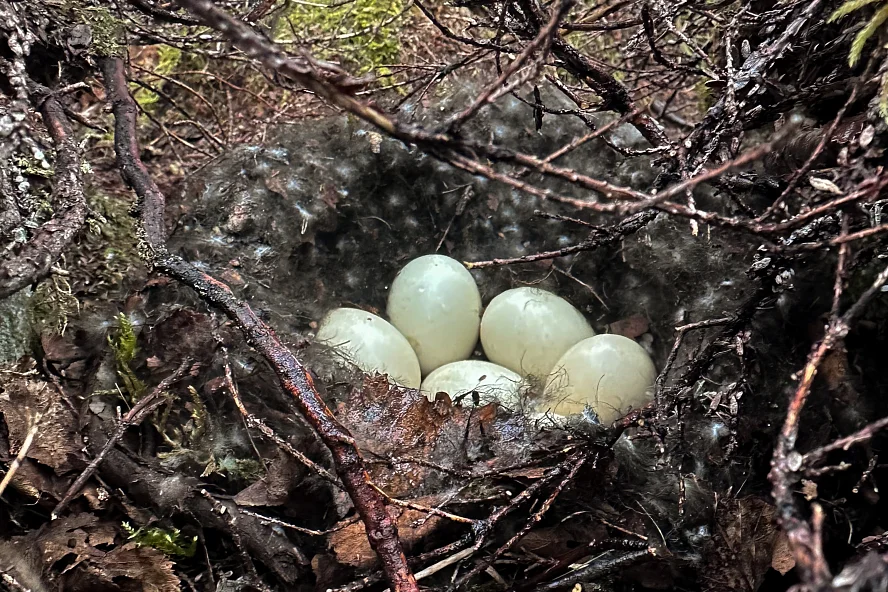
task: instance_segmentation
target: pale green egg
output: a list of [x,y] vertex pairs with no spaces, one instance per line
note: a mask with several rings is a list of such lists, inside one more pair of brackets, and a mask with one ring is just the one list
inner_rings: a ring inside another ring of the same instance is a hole
[[480,336],[486,357],[491,361],[523,375],[530,375],[542,378],[548,375],[560,357],[575,344],[596,334],[582,313],[566,300],[550,292],[536,288],[523,287],[505,291],[493,299],[488,306],[481,321]]
[[652,401],[654,391],[653,387],[657,374],[653,363],[647,352],[634,340],[618,335],[605,334],[585,339],[572,347],[558,360],[546,383],[541,411],[563,416],[583,412],[586,405],[593,409],[603,424],[609,424],[626,414],[629,410],[642,407]]
[[387,374],[393,382],[412,388],[419,388],[421,380],[420,367],[415,353],[405,337],[392,325],[377,315],[353,308],[340,308],[332,311],[323,319],[318,330],[316,340],[333,348],[339,355],[353,363],[365,373]]
[[442,255],[427,255],[413,260],[402,269],[393,282],[388,299],[387,312],[392,324],[405,336],[415,351],[424,376],[442,365],[468,358],[472,353],[479,336],[481,301],[477,285],[468,270],[458,261]]
[[430,400],[434,400],[437,393],[445,392],[453,399],[467,395],[461,399],[464,404],[471,404],[473,391],[477,393],[481,404],[497,402],[510,409],[517,408],[520,398],[521,377],[507,368],[485,361],[465,360],[444,365],[431,372],[423,381],[420,389]]

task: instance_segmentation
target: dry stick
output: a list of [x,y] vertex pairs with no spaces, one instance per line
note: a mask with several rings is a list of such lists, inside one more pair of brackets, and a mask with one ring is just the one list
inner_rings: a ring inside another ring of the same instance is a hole
[[56,154],[53,197],[54,216],[37,229],[31,239],[20,248],[14,257],[4,260],[0,259],[0,300],[48,276],[63,252],[84,226],[87,210],[86,200],[83,191],[80,151],[69,122],[60,103],[50,94],[42,103],[39,108],[47,129],[56,147]]
[[119,167],[124,180],[136,191],[141,225],[140,233],[146,258],[155,269],[194,289],[205,302],[223,311],[242,331],[248,343],[265,358],[277,375],[283,389],[293,398],[303,415],[331,451],[337,471],[364,523],[370,544],[379,557],[394,592],[418,592],[418,587],[406,561],[397,533],[397,525],[387,512],[385,499],[369,485],[369,477],[353,437],[336,419],[321,399],[307,370],[280,341],[273,330],[261,320],[246,303],[238,299],[225,284],[198,270],[181,258],[168,252],[165,242],[164,212],[165,198],[152,179],[140,158],[136,132],[137,105],[129,93],[123,61],[118,58],[102,58],[101,64],[105,86],[115,119],[115,148]]
[[[411,565],[416,567],[429,560],[439,557],[446,556],[447,558],[416,573],[417,580],[427,577],[475,552],[474,548],[468,548],[471,544],[471,535],[467,535],[444,546],[409,559]],[[327,590],[327,592],[356,592],[382,580],[380,572],[375,572],[341,587]]]
[[544,60],[553,37],[556,33],[559,22],[567,13],[573,5],[573,0],[558,0],[547,25],[540,30],[537,35],[508,66],[494,82],[484,89],[468,107],[453,117],[446,126],[447,129],[454,132],[459,130],[460,126],[474,115],[483,107],[497,98],[496,94],[506,83],[530,58],[538,49],[542,49],[542,54],[539,59]]
[[56,520],[93,474],[109,452],[116,444],[128,429],[138,425],[165,401],[163,396],[170,386],[182,378],[192,363],[192,359],[186,358],[172,374],[163,380],[147,395],[140,399],[117,425],[113,433],[101,450],[69,488],[52,512],[51,518]]
[[589,451],[580,451],[566,459],[562,466],[571,466],[569,471],[541,506],[526,522],[521,530],[500,547],[489,557],[480,562],[464,575],[454,584],[454,588],[458,588],[468,582],[475,576],[493,565],[500,555],[507,551],[526,535],[535,524],[540,521],[563,490],[574,478],[576,474],[589,457]]
[[344,521],[340,524],[334,527],[324,531],[313,530],[291,524],[282,520],[268,516],[242,508],[238,508],[239,513],[257,518],[262,524],[273,524],[305,534],[313,536],[325,536],[338,531],[358,521],[360,519],[356,517]]
[[832,137],[835,130],[842,119],[847,109],[856,98],[858,93],[859,85],[854,85],[848,98],[839,111],[827,129],[822,135],[820,140],[801,168],[794,172],[788,184],[778,197],[755,221],[762,222],[772,215],[778,208],[783,201],[795,188],[800,180],[809,170],[828,142]]
[[[711,213],[692,210],[667,200],[733,168],[758,159],[772,148],[772,142],[760,145],[734,160],[675,185],[653,196],[582,175],[571,169],[554,166],[538,158],[495,146],[455,139],[448,135],[428,132],[416,127],[398,123],[377,109],[358,100],[351,93],[366,81],[350,77],[338,66],[318,61],[305,52],[299,59],[290,56],[246,25],[215,7],[210,0],[176,0],[197,15],[209,26],[219,31],[247,55],[274,71],[297,82],[332,104],[368,122],[393,137],[419,146],[431,155],[454,166],[506,184],[544,199],[551,199],[592,211],[633,213],[655,206],[663,211],[708,222],[754,230],[746,220],[727,219]],[[496,172],[464,154],[481,155],[492,161],[513,164],[534,169],[547,176],[559,178],[599,193],[607,199],[622,197],[636,202],[628,204],[591,202],[559,195]],[[602,91],[621,106],[620,112],[628,113],[634,110],[626,90],[607,73],[599,72],[593,76],[604,75]],[[632,123],[649,127],[648,131],[661,133],[651,120],[641,115]],[[553,51],[575,51],[555,37]],[[790,132],[790,125],[783,128],[777,142]],[[578,56],[583,67],[584,58]]]
[[[637,110],[626,87],[614,78],[612,74],[588,59],[559,35],[555,35],[552,42],[552,52],[561,62],[560,66],[584,82],[601,97],[607,107],[624,115]],[[518,33],[527,38],[535,37],[543,26],[543,10],[538,0],[519,0],[520,13],[525,19],[520,24],[525,27]],[[639,112],[630,121],[653,147],[670,146],[670,142],[661,127],[644,113]]]
[[596,138],[609,131],[613,128],[624,123],[629,119],[637,115],[638,111],[635,110],[612,121],[580,137],[575,138],[569,143],[563,146],[542,159],[544,162],[549,163],[580,147],[584,144]]
[[723,318],[710,319],[677,327],[675,329],[678,333],[663,369],[658,376],[655,383],[657,392],[658,400],[661,393],[667,377],[675,361],[685,336],[689,331],[727,324],[733,320],[733,317],[721,317]]
[[414,3],[420,10],[444,36],[452,40],[471,46],[483,49],[493,49],[506,52],[511,51],[507,46],[501,45],[488,41],[479,41],[475,39],[459,35],[455,33],[437,19],[431,11],[427,8],[418,0],[414,0]]
[[888,416],[869,424],[863,428],[845,437],[836,440],[831,443],[814,450],[805,454],[803,458],[803,464],[809,470],[815,465],[822,461],[828,453],[838,450],[848,450],[851,446],[865,442],[871,439],[878,431],[888,428]]
[[[811,0],[794,20],[772,41],[764,43],[747,57],[734,77],[736,92],[754,87],[753,81],[764,80],[772,67],[793,45],[794,38],[809,20],[814,18],[824,0]],[[699,153],[700,146],[704,145],[711,137],[712,129],[723,123],[728,100],[734,100],[735,92],[730,92],[723,95],[715,105],[708,110],[703,120],[679,146],[676,164],[686,166],[690,154]]]
[[682,374],[675,380],[675,387],[679,389],[688,387],[699,379],[709,366],[713,358],[753,317],[763,302],[774,296],[773,281],[779,271],[772,268],[767,271],[765,276],[760,279],[759,285],[755,292],[739,306],[716,337],[711,340],[686,368]]
[[589,251],[621,240],[626,236],[633,234],[645,226],[657,216],[656,211],[648,210],[632,215],[610,228],[593,228],[588,238],[579,243],[558,250],[538,253],[515,258],[497,259],[475,262],[463,262],[468,269],[479,269],[553,259],[584,251]]
[[[630,551],[649,550],[650,548],[647,542],[647,538],[620,527],[615,528],[630,535],[643,538],[637,542],[625,539],[610,539],[594,540],[587,544],[576,548],[563,555],[551,566],[509,589],[509,592],[522,592],[533,589],[551,573],[563,570],[580,560],[593,554],[603,551],[623,550]],[[614,528],[609,522],[601,520],[605,524]],[[574,572],[566,574],[568,578]]]
[[[208,0],[177,0],[180,4],[199,16],[207,25],[219,31],[248,56],[260,62],[267,67],[297,82],[332,104],[370,123],[391,136],[409,143],[415,143],[437,158],[464,169],[468,160],[460,151],[473,151],[496,161],[515,163],[537,169],[543,174],[561,178],[599,192],[608,198],[620,196],[635,200],[645,200],[651,196],[625,187],[621,187],[579,174],[572,170],[554,166],[537,158],[496,147],[456,140],[447,134],[430,133],[416,127],[398,123],[377,109],[362,102],[353,96],[352,92],[366,81],[353,78],[336,66],[318,61],[306,53],[299,58],[291,57],[280,48],[255,32],[248,25],[231,17],[216,7]],[[472,161],[470,167],[481,167],[478,172],[493,179],[502,180],[506,176],[490,173],[479,163]],[[590,202],[574,200],[577,204],[597,205]],[[540,195],[549,196],[549,192],[537,191]],[[523,184],[528,191],[533,191],[533,187]],[[601,211],[615,211],[614,204],[610,208]]]
[[478,521],[475,519],[471,519],[444,511],[439,508],[431,507],[423,505],[407,500],[403,500],[391,497],[380,488],[371,482],[370,485],[388,500],[391,504],[424,513],[433,515],[456,522],[473,525]]
[[881,234],[888,231],[888,224],[881,225],[865,229],[857,232],[839,236],[824,242],[801,243],[788,249],[789,251],[796,250],[802,251],[817,250],[829,246],[835,246],[842,245],[875,235]]
[[[829,568],[824,558],[818,534],[804,519],[794,500],[793,493],[795,483],[800,478],[805,459],[795,448],[799,427],[800,417],[819,367],[825,357],[849,332],[851,324],[888,281],[888,267],[886,267],[857,301],[841,316],[833,316],[823,339],[813,347],[798,386],[789,403],[785,421],[775,446],[769,478],[772,484],[772,494],[776,502],[779,522],[787,535],[804,582],[817,586],[826,585],[830,578]],[[842,293],[842,281],[846,257],[839,257],[834,292],[834,301],[838,301]]]
[[2,495],[21,465],[25,458],[29,449],[32,445],[39,429],[43,413],[37,413],[34,417],[34,423],[27,433],[20,449],[16,456],[11,463],[7,472],[0,483],[0,497]]
[[612,559],[605,559],[592,562],[586,566],[551,582],[538,587],[536,592],[548,592],[574,586],[580,582],[592,581],[618,569],[623,568],[655,555],[655,551],[649,548],[642,550],[632,551]]
[[271,440],[280,448],[292,456],[309,469],[339,489],[343,489],[343,485],[337,477],[310,459],[304,454],[296,449],[275,433],[273,429],[247,410],[240,397],[239,390],[234,382],[230,364],[226,359],[225,368],[225,374],[226,384],[235,404],[248,426],[258,430],[265,436]]

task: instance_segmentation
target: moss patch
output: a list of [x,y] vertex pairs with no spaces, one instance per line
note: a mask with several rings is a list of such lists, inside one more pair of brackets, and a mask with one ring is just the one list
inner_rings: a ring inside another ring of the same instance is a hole
[[294,5],[287,17],[279,23],[276,32],[278,39],[285,41],[294,40],[294,32],[302,39],[313,40],[312,52],[320,58],[335,60],[345,59],[362,73],[373,69],[382,76],[389,72],[384,66],[398,61],[400,50],[398,33],[405,4],[403,0],[360,0],[344,3],[340,0],[318,0]]

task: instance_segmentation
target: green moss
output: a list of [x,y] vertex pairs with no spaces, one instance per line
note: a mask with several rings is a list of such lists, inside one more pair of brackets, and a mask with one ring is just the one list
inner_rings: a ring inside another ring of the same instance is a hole
[[400,52],[399,29],[405,4],[404,0],[358,0],[343,4],[341,0],[315,0],[311,3],[294,4],[292,10],[278,26],[275,32],[278,39],[285,41],[294,40],[293,31],[302,39],[318,39],[311,49],[316,56],[333,60],[344,58],[362,73],[376,69],[382,76],[387,73],[378,71],[383,65],[397,62]]
[[265,476],[265,470],[262,464],[258,460],[250,458],[244,459],[238,458],[231,456],[226,456],[220,459],[214,459],[215,468],[214,472],[228,475],[231,477],[243,480],[247,482],[253,482]]
[[164,45],[160,45],[157,50],[158,52],[158,60],[153,72],[162,75],[169,75],[178,66],[182,59],[182,51],[175,47]]
[[[866,44],[880,29],[888,19],[888,1],[877,8],[875,13],[858,33],[853,41],[849,52],[848,59],[849,66],[854,67],[862,56],[863,50]],[[827,22],[833,22],[870,4],[876,3],[879,0],[848,0],[835,11],[830,16]]]
[[111,14],[107,8],[101,7],[90,7],[77,10],[83,22],[91,27],[92,41],[90,49],[93,54],[99,56],[122,56],[124,52],[124,47],[121,42],[124,29],[121,22]]
[[138,352],[136,335],[132,323],[125,314],[121,313],[117,316],[118,324],[118,331],[113,335],[108,337],[109,344],[114,354],[118,374],[123,382],[132,402],[136,402],[144,396],[147,386],[135,374],[130,365]]
[[28,175],[49,179],[54,175],[54,170],[50,168],[46,168],[40,163],[33,159],[18,157],[15,161],[21,172]]
[[[32,301],[32,315],[36,326],[60,334],[64,334],[70,318],[80,314],[80,302],[74,295],[70,284],[66,277],[57,273],[52,273],[48,278],[44,280],[37,286]],[[63,257],[54,267],[63,267]]]
[[82,273],[81,282],[89,285],[92,291],[99,292],[116,288],[128,277],[132,276],[135,270],[143,266],[136,247],[137,238],[130,212],[131,203],[124,198],[97,193],[87,196],[90,214],[87,220],[90,232],[84,234],[81,240],[81,248],[88,263]]
[[198,536],[188,538],[182,535],[178,528],[166,529],[154,527],[144,527],[137,529],[133,528],[129,523],[123,522],[122,527],[128,533],[128,538],[140,546],[152,547],[168,555],[190,557],[195,554]]

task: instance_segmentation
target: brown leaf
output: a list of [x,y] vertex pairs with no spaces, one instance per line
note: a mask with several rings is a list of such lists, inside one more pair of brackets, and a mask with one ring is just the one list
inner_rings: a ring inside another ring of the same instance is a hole
[[148,547],[140,547],[131,542],[114,549],[87,565],[87,573],[92,576],[99,582],[116,585],[122,592],[180,592],[180,581],[173,571],[173,563],[161,551]]
[[619,335],[633,339],[635,339],[647,332],[649,328],[649,323],[646,317],[641,314],[636,314],[608,325],[608,331],[613,334]]
[[[338,562],[358,568],[369,568],[376,562],[377,556],[370,546],[363,523],[356,522],[330,534],[328,541]],[[444,519],[416,510],[389,505],[388,510],[389,514],[397,523],[399,538],[406,552],[410,552],[412,548],[434,532],[441,524]],[[438,495],[411,500],[424,506],[433,506],[442,500]]]
[[728,500],[721,503],[716,513],[713,535],[704,548],[704,566],[702,570],[702,589],[706,592],[740,591],[755,592],[761,584],[767,571],[771,566],[777,531],[775,507],[763,499],[751,496],[737,500]]
[[278,457],[271,463],[267,476],[257,481],[239,492],[234,498],[235,503],[242,506],[280,506],[287,502],[292,490],[300,481],[297,477],[299,465],[287,455],[279,453]]
[[199,362],[208,362],[216,349],[216,343],[213,336],[214,324],[210,316],[186,309],[178,309],[157,321],[151,331],[147,332],[144,345],[140,342],[140,347],[144,348],[144,356],[156,358],[152,364],[154,375],[165,376],[173,372],[178,365],[188,356]]
[[69,516],[51,523],[47,529],[37,538],[36,545],[41,553],[44,564],[50,567],[74,554],[74,559],[68,561],[64,571],[69,571],[88,559],[104,556],[104,552],[96,548],[96,545],[113,543],[115,532],[114,526],[107,523],[100,524],[98,518],[92,514],[82,513],[77,515]]
[[789,571],[795,567],[796,562],[791,550],[790,544],[787,535],[782,530],[777,533],[772,554],[771,567],[782,575],[786,575]]
[[[420,458],[450,468],[462,469],[481,463],[484,469],[494,468],[485,463],[488,454],[499,467],[516,462],[526,448],[520,445],[526,436],[521,423],[513,420],[492,404],[481,408],[454,406],[448,397],[439,397],[432,403],[419,391],[390,385],[384,376],[367,377],[362,388],[353,390],[347,402],[339,405],[337,416],[354,436],[360,448],[368,452],[368,456]],[[428,478],[434,470],[415,462],[396,462],[388,463],[374,463],[369,469],[374,482],[389,494],[398,497],[414,497],[427,491],[434,485]]]
[[0,412],[8,425],[11,454],[18,454],[38,414],[40,414],[39,429],[27,453],[27,457],[52,468],[57,474],[61,475],[82,469],[85,465],[81,452],[83,444],[79,433],[77,419],[74,412],[58,391],[45,382],[28,376],[10,375],[0,387]]

